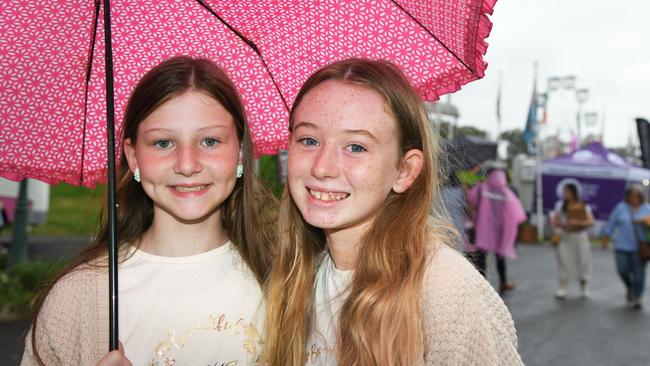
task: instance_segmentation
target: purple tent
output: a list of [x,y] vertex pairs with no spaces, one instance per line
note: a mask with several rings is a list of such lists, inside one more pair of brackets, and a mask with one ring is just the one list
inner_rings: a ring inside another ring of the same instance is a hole
[[572,153],[553,159],[543,161],[541,166],[542,172],[543,200],[544,211],[548,212],[554,208],[557,201],[561,199],[562,187],[567,183],[575,183],[582,198],[591,205],[595,218],[599,220],[606,220],[616,204],[622,200],[625,188],[631,183],[641,183],[647,186],[650,181],[650,171],[627,161],[619,155],[612,152],[599,143],[592,143]]

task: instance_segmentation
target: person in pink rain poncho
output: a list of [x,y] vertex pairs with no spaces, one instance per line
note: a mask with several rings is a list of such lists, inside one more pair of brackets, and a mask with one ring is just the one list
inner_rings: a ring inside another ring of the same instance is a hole
[[494,168],[488,171],[487,180],[472,187],[467,193],[468,204],[474,211],[474,222],[476,233],[474,253],[475,263],[482,274],[486,275],[486,256],[488,252],[494,253],[497,260],[497,267],[500,279],[500,286],[499,291],[502,295],[506,291],[515,287],[507,282],[506,273],[505,258],[516,259],[515,243],[518,225],[526,220],[526,213],[520,201],[514,192],[509,188],[506,174],[504,170]]

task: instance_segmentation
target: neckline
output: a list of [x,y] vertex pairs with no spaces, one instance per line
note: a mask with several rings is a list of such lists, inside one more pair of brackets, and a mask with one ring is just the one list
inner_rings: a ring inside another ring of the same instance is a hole
[[189,263],[202,261],[206,259],[222,255],[235,248],[230,240],[225,243],[213,249],[200,253],[187,256],[165,256],[157,255],[132,247],[129,249],[132,254],[132,258],[139,258],[150,262],[169,263]]

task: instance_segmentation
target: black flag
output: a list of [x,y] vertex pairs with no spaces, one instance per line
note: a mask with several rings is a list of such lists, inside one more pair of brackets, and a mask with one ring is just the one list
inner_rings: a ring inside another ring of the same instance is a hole
[[640,118],[636,118],[637,129],[638,133],[641,150],[641,156],[643,163],[644,168],[650,169],[650,124],[647,119]]

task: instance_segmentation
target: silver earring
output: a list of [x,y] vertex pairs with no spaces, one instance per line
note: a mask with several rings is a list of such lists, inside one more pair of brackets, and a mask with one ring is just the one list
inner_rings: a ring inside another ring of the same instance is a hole
[[243,175],[244,171],[243,166],[242,164],[238,164],[237,167],[236,176],[237,178],[241,178]]
[[141,180],[141,178],[139,168],[136,168],[134,172],[134,179],[136,182],[140,182]]

